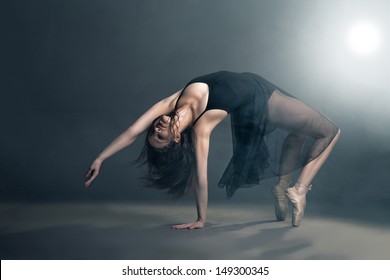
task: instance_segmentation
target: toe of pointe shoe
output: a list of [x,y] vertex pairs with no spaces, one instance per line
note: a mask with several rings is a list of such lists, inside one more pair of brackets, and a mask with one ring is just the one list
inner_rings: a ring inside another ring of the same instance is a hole
[[292,218],[292,226],[297,227],[299,227],[301,223],[304,214],[305,204],[305,197],[300,196],[293,190],[289,190],[286,194],[288,198],[289,198],[293,205]]
[[295,227],[299,227],[301,223],[301,220],[296,220],[294,221],[293,219],[292,224],[292,226]]
[[286,217],[286,212],[277,212],[275,208],[275,212],[276,220],[279,221],[285,221]]
[[286,218],[286,216],[288,208],[288,199],[285,194],[285,190],[278,188],[278,186],[276,186],[272,189],[273,201],[274,199],[275,214],[277,221],[284,221]]
[[295,204],[293,210],[292,221],[292,225],[295,227],[299,227],[301,223],[302,219],[304,215],[304,210],[306,205],[305,204],[302,200],[301,203]]
[[283,221],[286,219],[286,215],[288,210],[288,202],[287,200],[285,201],[275,201],[274,206],[275,210],[275,214],[277,221]]
[[276,200],[274,204],[275,214],[277,221],[284,221],[286,218],[287,211],[288,209],[287,204],[279,204]]

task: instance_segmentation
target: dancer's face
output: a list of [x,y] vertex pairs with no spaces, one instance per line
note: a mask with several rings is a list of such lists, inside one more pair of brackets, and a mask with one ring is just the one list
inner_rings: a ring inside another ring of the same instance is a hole
[[173,141],[177,143],[180,141],[180,135],[177,130],[177,128],[175,132],[175,126],[171,127],[171,117],[166,115],[162,115],[154,121],[152,125],[152,129],[149,131],[148,140],[151,145],[155,148],[159,149],[163,148]]

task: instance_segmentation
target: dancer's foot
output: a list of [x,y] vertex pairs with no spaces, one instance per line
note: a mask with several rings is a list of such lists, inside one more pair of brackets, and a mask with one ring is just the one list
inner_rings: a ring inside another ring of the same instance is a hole
[[292,225],[296,227],[298,227],[301,223],[301,221],[303,217],[306,205],[306,194],[311,188],[311,186],[308,187],[302,184],[298,183],[297,183],[292,187],[288,189],[287,188],[286,194],[288,198],[289,198],[293,205]]
[[273,186],[271,191],[273,198],[274,202],[276,219],[279,221],[284,221],[286,217],[286,215],[288,208],[288,199],[286,195],[286,191],[289,185],[288,182],[282,181],[277,184],[279,185]]

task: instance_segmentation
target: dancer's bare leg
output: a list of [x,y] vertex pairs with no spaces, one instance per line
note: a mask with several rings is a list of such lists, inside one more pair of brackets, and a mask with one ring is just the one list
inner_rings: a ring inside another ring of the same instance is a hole
[[297,182],[306,186],[309,186],[320,169],[323,165],[333,149],[340,136],[340,129],[327,148],[315,159],[310,162],[306,165],[303,168],[298,177]]
[[310,189],[310,185],[312,181],[330,154],[340,136],[340,129],[327,148],[315,159],[310,162],[304,166],[297,180],[297,183],[292,187],[288,189],[286,194],[294,206],[292,222],[293,226],[299,226],[301,222],[304,212],[306,205],[306,192]]

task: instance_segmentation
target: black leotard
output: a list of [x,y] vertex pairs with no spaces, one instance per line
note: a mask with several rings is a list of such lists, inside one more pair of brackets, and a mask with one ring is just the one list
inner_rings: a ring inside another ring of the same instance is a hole
[[[216,109],[220,109],[230,113],[244,103],[253,98],[257,87],[259,86],[254,78],[255,75],[251,73],[237,73],[225,71],[222,71],[213,73],[192,79],[183,89],[177,101],[176,106],[182,95],[186,87],[197,82],[207,83],[209,90],[207,105],[205,109],[195,121],[194,125],[202,115],[209,110]],[[262,79],[261,77],[257,76],[256,78]],[[273,92],[268,91],[269,95]]]
[[209,93],[207,105],[202,115],[207,111],[213,109],[220,109],[225,111],[229,113],[239,106],[243,102],[249,98],[253,96],[254,92],[253,83],[249,77],[243,74],[234,73],[225,71],[214,73],[195,78],[188,83],[186,87],[191,84],[198,82],[206,83],[209,88]]

